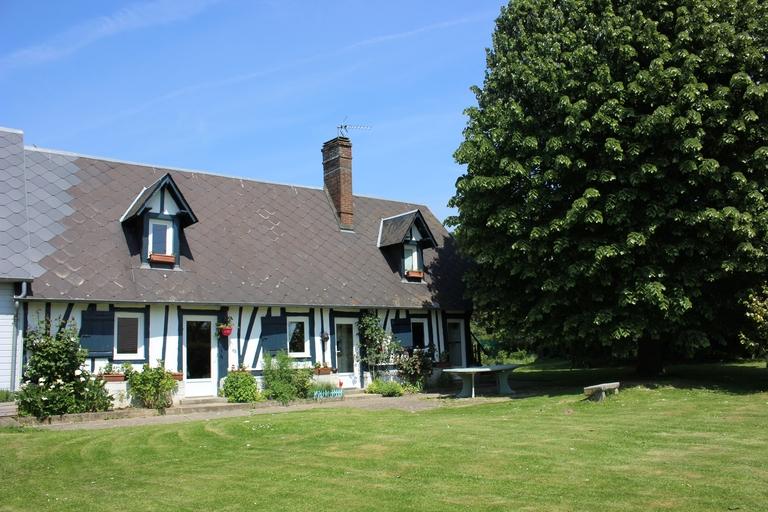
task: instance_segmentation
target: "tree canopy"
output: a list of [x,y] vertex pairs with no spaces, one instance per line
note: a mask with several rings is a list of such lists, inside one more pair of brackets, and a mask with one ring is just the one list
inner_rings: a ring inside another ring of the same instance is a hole
[[758,0],[515,0],[501,10],[488,54],[483,88],[474,87],[478,105],[469,109],[464,139],[454,157],[467,168],[450,203],[459,211],[451,220],[461,250],[474,262],[465,279],[480,321],[511,339],[570,354],[586,352],[628,357],[639,354],[644,370],[657,371],[661,354],[689,354],[708,346],[725,346],[735,340],[744,316],[737,301],[765,280],[768,206],[765,195],[768,182],[768,3]]

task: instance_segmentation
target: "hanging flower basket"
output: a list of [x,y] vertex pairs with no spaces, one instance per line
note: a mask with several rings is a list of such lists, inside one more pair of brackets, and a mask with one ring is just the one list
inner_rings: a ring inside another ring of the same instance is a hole
[[223,336],[230,336],[233,330],[233,326],[223,326],[219,328],[220,334]]

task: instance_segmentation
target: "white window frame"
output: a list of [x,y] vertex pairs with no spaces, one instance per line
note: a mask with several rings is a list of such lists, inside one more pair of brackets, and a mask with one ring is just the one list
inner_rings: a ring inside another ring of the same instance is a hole
[[[144,314],[136,312],[115,312],[114,319],[114,359],[119,360],[144,360]],[[137,353],[124,353],[118,352],[118,318],[134,318],[138,319],[137,342]]]
[[421,324],[423,329],[424,339],[424,345],[418,348],[428,349],[431,341],[429,335],[428,322],[428,318],[415,318],[411,317],[411,337],[414,349],[416,347],[415,343],[413,339],[413,324]]
[[159,224],[167,227],[166,236],[166,251],[163,255],[175,255],[174,250],[174,224],[172,221],[164,219],[156,219],[153,218],[149,219],[148,232],[148,256],[152,254],[153,242],[153,224]]
[[[407,242],[403,244],[403,263],[405,272],[412,271],[422,271],[420,263],[419,251],[418,244],[413,242]],[[405,267],[407,260],[407,251],[411,251],[411,260],[414,268],[409,268]]]
[[[288,316],[286,319],[286,345],[288,352],[288,356],[298,358],[311,357],[310,352],[311,334],[309,331],[309,316]],[[290,327],[291,322],[304,322],[304,334],[305,338],[304,343],[304,352],[294,352],[290,350],[290,341],[292,333]]]

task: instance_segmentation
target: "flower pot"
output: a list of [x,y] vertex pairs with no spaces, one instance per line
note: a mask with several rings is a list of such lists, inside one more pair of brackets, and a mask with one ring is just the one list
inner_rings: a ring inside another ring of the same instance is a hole
[[233,328],[232,326],[224,326],[219,328],[220,334],[223,336],[228,336],[232,334]]
[[326,367],[322,367],[318,368],[315,368],[315,374],[318,375],[329,375],[333,372],[332,368]]
[[182,381],[183,379],[183,373],[179,372],[171,372],[172,374],[173,379],[177,381]]
[[105,382],[120,382],[125,381],[125,375],[123,374],[116,374],[112,373],[114,374],[102,374],[101,377]]

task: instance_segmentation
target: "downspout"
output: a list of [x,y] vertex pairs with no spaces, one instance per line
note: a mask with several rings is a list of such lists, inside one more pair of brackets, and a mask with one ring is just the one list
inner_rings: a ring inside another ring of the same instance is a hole
[[[15,391],[17,388],[17,378],[16,374],[17,368],[17,362],[19,337],[18,333],[20,332],[19,326],[20,318],[19,312],[21,307],[21,300],[26,299],[28,295],[28,282],[24,281],[21,284],[21,293],[14,296],[14,307],[15,311],[14,318],[15,329],[12,346],[11,359],[11,390]],[[23,339],[23,332],[22,334],[22,341]]]

